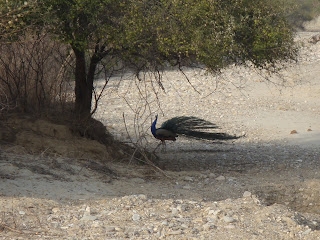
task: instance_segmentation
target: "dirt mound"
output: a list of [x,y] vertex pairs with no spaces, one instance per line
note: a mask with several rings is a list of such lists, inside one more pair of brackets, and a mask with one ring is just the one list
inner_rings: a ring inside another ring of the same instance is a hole
[[[15,145],[15,151],[20,151],[32,154],[44,154],[56,156],[63,156],[73,158],[83,158],[105,160],[111,160],[115,154],[115,148],[108,147],[102,142],[93,139],[95,138],[99,140],[98,134],[93,134],[89,127],[81,132],[78,127],[53,123],[47,120],[41,119],[34,119],[27,117],[13,117],[2,123],[2,126],[0,130],[0,138],[3,142],[8,143],[5,148],[9,148]],[[86,135],[82,132],[87,132],[88,136],[84,137],[80,135]],[[98,132],[105,134],[107,134],[99,129]],[[106,139],[104,143],[108,143]]]

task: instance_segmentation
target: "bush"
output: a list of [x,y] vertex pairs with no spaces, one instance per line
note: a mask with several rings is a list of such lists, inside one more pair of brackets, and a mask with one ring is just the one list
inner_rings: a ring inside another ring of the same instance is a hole
[[14,109],[22,112],[31,113],[42,113],[52,109],[63,108],[68,99],[68,89],[70,86],[65,79],[70,78],[70,74],[66,57],[68,53],[68,49],[59,43],[51,40],[47,35],[40,35],[38,36],[28,36],[24,38],[20,37],[20,40],[13,43],[2,43],[0,46],[1,55],[0,56],[0,108],[2,112]]

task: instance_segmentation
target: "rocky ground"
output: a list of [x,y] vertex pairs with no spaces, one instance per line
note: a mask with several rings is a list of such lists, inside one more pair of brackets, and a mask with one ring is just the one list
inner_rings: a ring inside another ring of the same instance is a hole
[[168,143],[165,151],[159,149],[156,153],[159,158],[156,162],[163,171],[144,165],[137,165],[127,159],[113,161],[111,156],[99,143],[74,137],[65,126],[52,124],[42,120],[18,119],[10,121],[17,126],[23,126],[15,137],[15,144],[1,145],[0,172],[0,239],[247,239],[320,239],[320,171],[319,167],[320,123],[320,42],[312,42],[312,37],[318,33],[305,32],[296,37],[302,46],[299,62],[290,66],[278,76],[261,75],[252,69],[234,67],[227,69],[221,76],[214,78],[207,76],[203,71],[185,70],[189,81],[180,73],[172,68],[163,74],[162,85],[157,84],[157,76],[144,75],[147,81],[131,81],[131,74],[111,79],[95,118],[103,122],[119,140],[153,150],[159,143],[149,135],[149,125],[157,112],[160,123],[173,116],[193,115],[216,123],[222,131],[242,137],[232,142],[221,143],[190,140],[179,137],[176,142]]

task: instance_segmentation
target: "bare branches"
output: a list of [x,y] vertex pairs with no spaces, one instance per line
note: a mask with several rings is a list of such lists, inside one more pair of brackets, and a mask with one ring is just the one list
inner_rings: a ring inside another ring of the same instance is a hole
[[[130,157],[129,163],[134,159],[150,166],[155,169],[155,171],[159,172],[168,178],[171,178],[161,169],[153,163],[153,160],[157,158],[157,157],[154,153],[150,153],[141,143],[143,141],[141,141],[145,136],[142,134],[138,140],[134,141],[132,137],[130,135],[128,130],[126,121],[124,112],[123,114],[123,120],[125,127],[126,132],[129,139],[130,139],[130,143],[134,146],[134,151]],[[137,154],[138,152],[140,156],[139,158],[135,157]]]
[[0,97],[0,103],[11,106],[6,108],[18,107],[21,110],[26,112],[30,111],[35,112],[40,112],[52,108],[58,99],[62,105],[67,98],[67,86],[65,83],[65,76],[70,73],[68,69],[71,59],[70,53],[65,59],[65,52],[68,50],[62,45],[50,40],[47,35],[31,36],[27,35],[24,41],[12,43],[9,45],[3,43],[0,47],[2,53],[0,57],[0,86],[2,93]]

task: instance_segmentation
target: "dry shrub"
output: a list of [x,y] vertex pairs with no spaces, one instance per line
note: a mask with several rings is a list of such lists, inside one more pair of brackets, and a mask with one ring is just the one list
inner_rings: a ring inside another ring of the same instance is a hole
[[0,46],[1,55],[0,56],[0,108],[2,112],[14,109],[25,113],[42,113],[54,110],[60,110],[66,108],[66,104],[73,97],[71,84],[72,74],[71,67],[72,61],[67,47],[57,42],[52,40],[46,35],[28,35],[13,43],[2,43]]

